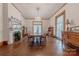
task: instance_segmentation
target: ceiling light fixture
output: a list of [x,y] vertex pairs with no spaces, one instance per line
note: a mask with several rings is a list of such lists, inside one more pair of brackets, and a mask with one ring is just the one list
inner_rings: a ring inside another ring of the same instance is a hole
[[35,21],[41,21],[41,16],[40,18],[39,12],[40,8],[38,7],[36,8],[37,14],[35,18]]

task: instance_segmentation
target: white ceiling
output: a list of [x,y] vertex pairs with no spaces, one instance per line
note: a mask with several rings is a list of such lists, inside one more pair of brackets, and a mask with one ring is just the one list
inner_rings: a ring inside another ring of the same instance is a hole
[[44,19],[48,19],[49,18],[57,12],[57,10],[58,10],[65,4],[63,3],[16,3],[12,4],[20,11],[21,11],[21,12],[25,18],[31,19],[29,18],[35,18],[35,16],[38,16],[37,9],[38,7],[39,9],[39,16],[43,18]]

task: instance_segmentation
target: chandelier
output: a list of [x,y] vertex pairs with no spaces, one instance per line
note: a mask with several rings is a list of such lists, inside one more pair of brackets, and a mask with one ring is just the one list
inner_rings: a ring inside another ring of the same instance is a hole
[[40,18],[39,12],[40,8],[38,7],[36,8],[37,14],[35,18],[35,21],[41,21],[41,16]]

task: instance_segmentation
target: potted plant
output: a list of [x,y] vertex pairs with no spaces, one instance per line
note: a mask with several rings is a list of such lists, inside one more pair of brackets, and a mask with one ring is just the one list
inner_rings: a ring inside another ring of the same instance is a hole
[[20,31],[16,31],[14,34],[14,37],[15,41],[19,41],[21,39],[21,35]]

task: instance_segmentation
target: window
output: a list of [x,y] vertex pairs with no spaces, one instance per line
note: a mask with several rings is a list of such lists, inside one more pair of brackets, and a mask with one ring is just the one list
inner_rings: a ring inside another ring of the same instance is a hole
[[60,39],[62,39],[62,33],[64,30],[65,26],[64,25],[65,17],[65,13],[64,12],[62,13],[56,17],[56,37]]
[[42,22],[40,21],[34,21],[33,24],[33,31],[34,35],[41,35],[42,33]]

